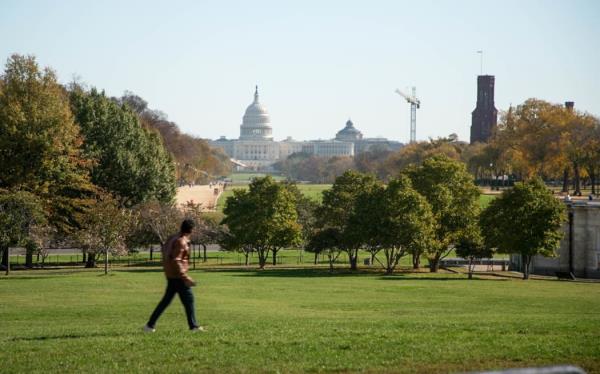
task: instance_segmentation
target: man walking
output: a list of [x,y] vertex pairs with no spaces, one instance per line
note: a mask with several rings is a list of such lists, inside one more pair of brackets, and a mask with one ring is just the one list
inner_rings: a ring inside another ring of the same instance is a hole
[[148,332],[154,332],[156,322],[160,316],[168,306],[177,293],[185,309],[188,325],[191,331],[195,332],[200,331],[204,331],[204,329],[196,323],[195,314],[194,298],[191,287],[197,285],[188,274],[189,262],[189,241],[194,228],[194,224],[193,220],[187,219],[182,222],[180,232],[170,237],[162,248],[163,267],[167,281],[167,287],[164,296],[155,309],[146,325],[144,326],[143,331]]

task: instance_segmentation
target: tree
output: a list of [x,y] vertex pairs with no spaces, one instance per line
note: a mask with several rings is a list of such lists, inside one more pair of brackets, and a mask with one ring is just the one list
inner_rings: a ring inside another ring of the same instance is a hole
[[276,257],[279,250],[299,242],[300,232],[300,226],[297,222],[297,215],[294,194],[283,185],[274,181],[271,176],[261,178],[255,178],[249,186],[248,190],[234,190],[233,196],[228,197],[225,204],[224,212],[226,216],[222,223],[227,225],[230,233],[234,239],[235,247],[250,247],[258,254],[260,269],[264,268],[271,252],[273,256],[273,266],[277,262]]
[[295,183],[287,181],[285,181],[281,184],[288,189],[294,196],[296,203],[297,220],[299,225],[301,226],[300,241],[301,246],[304,246],[311,238],[316,228],[317,221],[316,216],[316,212],[319,206],[319,203],[305,196],[299,189]]
[[163,146],[158,135],[142,126],[134,112],[124,105],[120,105],[95,89],[87,92],[77,86],[73,86],[70,93],[71,106],[77,122],[85,139],[83,146],[83,155],[92,161],[91,178],[94,183],[110,192],[120,200],[121,205],[129,207],[148,200],[157,200],[168,204],[175,197],[175,166],[169,154]]
[[425,160],[421,166],[413,166],[406,169],[403,173],[410,179],[415,190],[425,197],[430,205],[435,221],[435,237],[426,252],[431,272],[437,272],[440,260],[446,256],[455,244],[461,232],[472,225],[477,219],[479,211],[479,189],[475,186],[472,176],[467,172],[464,164],[442,155],[438,155]]
[[56,227],[60,234],[68,233],[79,227],[79,220],[92,203],[96,188],[90,182],[87,169],[89,164],[82,156],[79,148],[82,142],[78,127],[75,123],[69,107],[68,98],[64,90],[57,82],[55,73],[48,68],[40,70],[34,57],[14,54],[7,61],[4,73],[0,78],[0,178],[0,188],[29,191],[39,196],[43,202],[44,208],[49,214],[49,223]]
[[[203,261],[207,262],[207,245],[218,243],[220,238],[223,233],[218,221],[216,218],[209,216],[202,212],[202,208],[201,204],[196,204],[192,202],[188,202],[184,208],[184,214],[186,218],[191,219],[197,224],[192,235],[191,240],[192,245],[201,245],[203,248]],[[198,258],[200,258],[200,254],[198,254]]]
[[474,268],[474,262],[476,259],[489,258],[493,256],[493,250],[485,245],[479,226],[477,225],[464,231],[459,237],[455,245],[455,251],[458,256],[469,260],[468,269],[468,278],[472,280],[472,276]]
[[598,120],[592,116],[579,114],[568,109],[565,109],[567,117],[562,134],[562,145],[567,159],[570,163],[574,174],[574,195],[581,196],[581,172],[585,170],[591,173],[590,177],[595,174],[594,163],[597,168],[598,154],[598,143],[600,142],[598,128]]
[[412,188],[410,180],[406,176],[402,176],[398,179],[391,180],[387,188],[377,186],[369,193],[365,193],[358,198],[354,216],[350,219],[355,231],[364,233],[366,245],[380,248],[385,258],[383,263],[375,257],[385,270],[386,274],[393,273],[401,258],[412,250],[418,250],[428,247],[434,235],[434,218],[427,200]]
[[[139,223],[138,230],[149,232],[153,235],[154,240],[158,241],[162,248],[169,237],[179,231],[180,225],[184,218],[182,211],[172,204],[159,202],[154,200],[137,205],[134,209],[137,213],[139,217]],[[151,246],[150,258],[152,261],[153,253],[153,249]]]
[[116,200],[107,194],[99,195],[97,203],[89,210],[83,222],[83,229],[77,233],[78,242],[85,248],[88,255],[88,262],[85,267],[95,267],[95,262],[97,254],[104,254],[104,272],[108,275],[108,259],[109,253],[118,254],[125,254],[127,250],[126,240],[132,228],[133,222],[132,213],[129,209],[120,208]]
[[245,258],[245,266],[249,266],[249,255],[255,251],[252,245],[244,241],[244,237],[240,236],[235,236],[230,233],[226,225],[222,227],[221,233],[218,238],[218,243],[222,249],[228,251],[242,253]]
[[[25,191],[17,191],[13,192],[3,191],[0,194],[0,226],[2,229],[0,232],[0,250],[2,253],[2,264],[5,268],[7,276],[10,271],[10,247],[17,246],[25,246],[27,250],[27,254],[29,259],[34,248],[33,246],[46,226],[47,219],[40,200],[34,195]],[[31,261],[28,261],[28,265],[31,265]]]
[[555,198],[550,190],[546,188],[541,179],[535,178],[523,183],[517,183],[513,189],[504,191],[502,195],[491,202],[481,215],[481,226],[484,236],[486,246],[497,249],[499,253],[516,253],[521,255],[523,267],[523,279],[528,279],[531,259],[534,255],[552,256],[559,245],[563,234],[561,227],[565,219],[565,206],[560,200]]
[[456,134],[451,134],[447,137],[440,137],[435,139],[431,138],[427,141],[416,142],[406,145],[396,152],[389,155],[387,159],[383,161],[380,173],[387,177],[395,175],[410,165],[420,165],[423,161],[436,155],[444,155],[449,158],[455,160],[461,159],[462,152],[467,147],[467,143],[459,141]]
[[361,232],[354,230],[350,222],[357,205],[356,202],[359,196],[365,193],[370,193],[378,183],[373,176],[360,173],[353,171],[346,171],[345,173],[336,178],[332,188],[323,192],[323,199],[322,204],[317,212],[318,224],[319,228],[336,228],[341,234],[342,241],[339,244],[340,250],[348,254],[351,269],[356,271],[358,259],[358,250],[362,247],[364,238]]
[[231,165],[230,158],[219,148],[212,148],[206,140],[181,133],[177,124],[168,120],[166,114],[156,110],[149,109],[146,101],[130,92],[125,92],[124,96],[116,101],[129,107],[137,114],[143,126],[148,129],[159,134],[165,147],[173,157],[176,164],[177,181],[181,183],[199,183],[205,181],[212,176],[227,175],[231,172]]
[[342,241],[341,233],[335,228],[327,228],[325,229],[316,231],[311,236],[305,246],[306,250],[315,254],[315,259],[320,254],[325,254],[328,258],[329,268],[330,272],[333,272],[333,265],[341,253],[339,245]]

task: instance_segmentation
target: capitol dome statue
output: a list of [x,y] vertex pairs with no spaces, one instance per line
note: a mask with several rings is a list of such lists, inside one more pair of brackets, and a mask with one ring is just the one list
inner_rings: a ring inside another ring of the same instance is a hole
[[240,128],[240,140],[273,140],[272,133],[272,128],[270,124],[270,117],[265,107],[259,102],[258,88],[257,85],[254,95],[254,100],[247,108],[243,117],[243,122]]
[[347,141],[354,142],[362,139],[363,137],[362,133],[357,129],[354,126],[353,122],[349,119],[346,123],[346,127],[337,132],[335,139],[341,141]]

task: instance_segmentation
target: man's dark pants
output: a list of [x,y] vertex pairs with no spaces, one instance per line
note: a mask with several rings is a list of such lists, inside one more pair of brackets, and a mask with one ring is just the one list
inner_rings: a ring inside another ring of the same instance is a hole
[[198,326],[196,322],[195,315],[194,297],[191,288],[185,285],[184,281],[181,279],[167,279],[167,288],[163,297],[152,314],[147,324],[150,327],[154,328],[157,320],[164,311],[169,305],[176,293],[179,294],[180,299],[185,309],[189,328],[192,329]]

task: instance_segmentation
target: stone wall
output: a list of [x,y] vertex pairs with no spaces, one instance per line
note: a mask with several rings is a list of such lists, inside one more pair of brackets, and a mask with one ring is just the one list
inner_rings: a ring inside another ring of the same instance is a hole
[[[600,202],[576,201],[567,204],[569,212],[573,214],[573,252],[572,256],[573,260],[573,272],[576,277],[587,278],[600,278]],[[564,236],[556,256],[552,258],[540,256],[536,256],[532,259],[531,270],[532,274],[554,275],[557,272],[567,272],[570,270],[569,257],[569,244],[570,240],[569,229],[569,222],[563,224]],[[519,255],[511,255],[511,269],[517,270],[521,270],[521,260]]]

